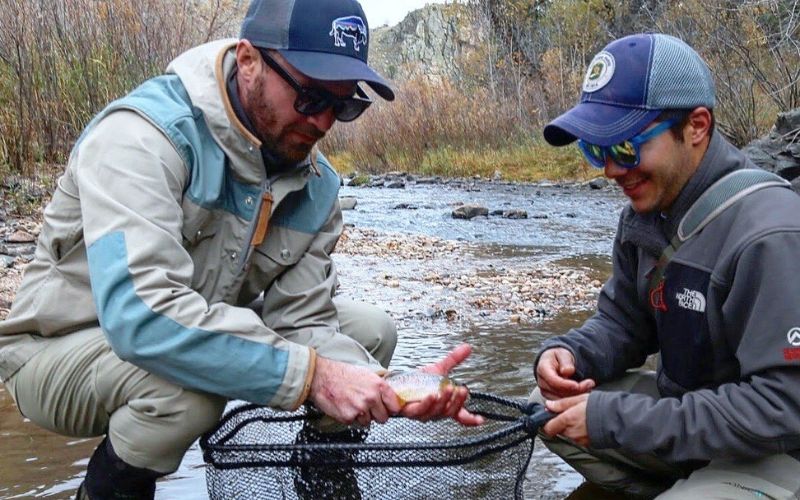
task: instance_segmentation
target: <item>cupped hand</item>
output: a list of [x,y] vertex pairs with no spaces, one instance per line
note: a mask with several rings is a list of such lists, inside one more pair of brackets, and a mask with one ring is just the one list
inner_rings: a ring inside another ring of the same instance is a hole
[[[469,395],[467,387],[461,386],[449,386],[444,388],[437,393],[430,395],[419,401],[411,402],[405,405],[399,413],[403,416],[423,421],[441,418],[452,418],[463,425],[474,426],[484,423],[485,419],[481,416],[470,413],[464,406]],[[463,344],[451,350],[442,360],[422,368],[421,371],[443,376],[447,376],[451,370],[465,360],[473,350],[469,344]]]
[[576,372],[574,355],[568,350],[561,347],[556,347],[543,352],[539,359],[536,369],[537,381],[543,397],[548,400],[554,400],[586,393],[592,390],[595,386],[594,380],[588,379],[577,381],[571,378]]

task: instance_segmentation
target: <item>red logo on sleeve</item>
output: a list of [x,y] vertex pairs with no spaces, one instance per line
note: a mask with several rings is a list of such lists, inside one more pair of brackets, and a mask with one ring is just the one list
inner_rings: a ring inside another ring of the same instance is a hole
[[784,354],[785,361],[800,361],[800,348],[787,348],[783,350]]

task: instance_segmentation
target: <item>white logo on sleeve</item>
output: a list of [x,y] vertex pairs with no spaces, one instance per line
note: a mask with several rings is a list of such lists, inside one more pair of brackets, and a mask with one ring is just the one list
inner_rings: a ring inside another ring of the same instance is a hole
[[790,330],[787,335],[787,339],[790,345],[794,347],[800,347],[800,328],[795,327]]
[[703,313],[706,311],[706,299],[701,292],[684,288],[684,292],[676,294],[676,298],[678,302],[679,307],[692,311]]

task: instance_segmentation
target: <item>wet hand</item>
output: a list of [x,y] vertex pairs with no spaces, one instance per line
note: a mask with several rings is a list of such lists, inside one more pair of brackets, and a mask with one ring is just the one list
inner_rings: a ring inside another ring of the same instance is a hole
[[538,385],[544,398],[548,400],[555,400],[590,392],[595,386],[595,382],[591,379],[576,381],[571,378],[576,372],[574,355],[565,348],[558,347],[546,350],[540,357],[536,370]]
[[543,428],[544,433],[552,437],[560,435],[569,439],[581,446],[588,447],[590,443],[586,421],[586,411],[589,394],[582,394],[577,396],[563,398],[556,401],[546,401],[546,406],[548,410],[559,414],[549,421]]
[[400,412],[400,405],[395,394],[384,379],[368,368],[335,361],[318,356],[316,368],[312,381],[309,399],[323,412],[339,422],[347,425],[357,422],[361,425],[368,426],[372,420],[382,423],[386,422],[390,416]]
[[[447,386],[435,394],[430,395],[421,400],[406,404],[399,413],[406,417],[424,421],[440,418],[452,418],[463,425],[474,426],[484,423],[485,419],[481,416],[470,413],[464,406],[468,396],[468,389],[463,386]],[[421,371],[438,375],[445,376],[456,366],[465,360],[473,350],[469,344],[462,344],[451,351],[441,360],[431,365],[424,367]]]

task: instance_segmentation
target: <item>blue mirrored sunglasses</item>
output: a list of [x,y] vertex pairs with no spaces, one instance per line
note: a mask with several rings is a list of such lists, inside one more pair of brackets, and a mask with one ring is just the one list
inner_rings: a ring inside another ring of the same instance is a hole
[[579,139],[578,145],[583,154],[591,165],[597,168],[605,168],[608,157],[622,168],[632,169],[638,166],[640,162],[640,149],[641,145],[666,131],[676,123],[674,120],[667,120],[623,142],[610,146],[601,146],[589,143]]

